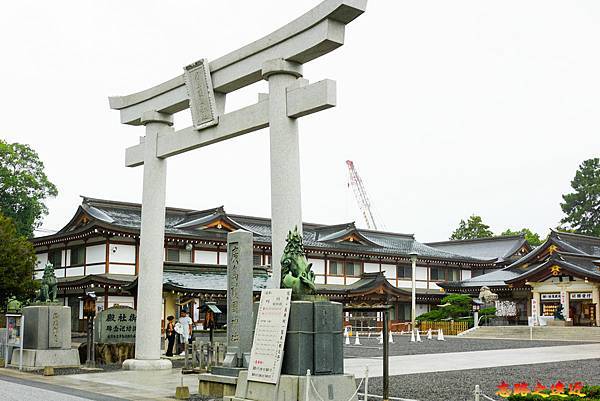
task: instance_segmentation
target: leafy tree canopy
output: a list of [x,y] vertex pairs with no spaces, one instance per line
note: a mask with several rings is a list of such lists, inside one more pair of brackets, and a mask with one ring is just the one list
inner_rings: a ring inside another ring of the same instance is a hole
[[491,237],[494,235],[489,226],[483,223],[482,218],[476,215],[473,215],[468,218],[467,223],[463,220],[460,221],[459,226],[452,234],[450,238],[452,240],[460,240],[482,238]]
[[14,220],[18,234],[31,237],[35,229],[41,224],[41,220],[48,212],[44,200],[49,197],[57,196],[57,189],[48,179],[44,171],[44,164],[39,158],[36,152],[27,145],[16,143],[9,143],[0,139],[0,212]]
[[560,222],[567,224],[569,228],[574,229],[576,233],[595,236],[600,236],[600,157],[583,161],[570,184],[574,192],[563,195],[564,203],[561,203],[561,209],[566,215]]
[[524,235],[525,238],[530,245],[535,246],[542,244],[544,240],[540,238],[539,234],[536,233],[527,228],[523,228],[518,231],[513,231],[509,228],[500,234],[503,236]]
[[22,302],[33,297],[37,284],[33,279],[34,270],[37,260],[32,244],[25,237],[18,235],[16,227],[12,220],[0,214],[0,253],[0,308],[4,308],[8,299],[13,296]]
[[460,318],[469,318],[472,313],[472,299],[469,295],[461,294],[451,294],[444,297],[441,302],[441,306],[427,313],[419,315],[415,320],[422,321],[437,321],[449,319],[457,320]]

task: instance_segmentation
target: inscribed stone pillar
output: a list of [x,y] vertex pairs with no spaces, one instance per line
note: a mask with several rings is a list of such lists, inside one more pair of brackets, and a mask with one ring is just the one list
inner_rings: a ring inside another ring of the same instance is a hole
[[228,279],[227,296],[227,353],[223,364],[228,367],[248,367],[252,343],[253,320],[252,315],[253,267],[253,234],[243,230],[238,230],[228,234],[227,238],[228,244],[227,275]]
[[268,80],[269,88],[270,161],[271,185],[271,208],[272,254],[271,261],[272,271],[271,288],[280,288],[281,272],[280,261],[282,256],[288,231],[293,229],[297,226],[300,233],[302,233],[300,164],[298,128],[297,119],[287,117],[287,88],[302,76],[302,65],[286,61],[282,59],[274,59],[264,63],[262,70],[263,78]]
[[167,133],[172,130],[172,115],[155,112],[146,112],[142,117],[142,122],[146,127],[146,134],[144,146],[143,198],[141,216],[140,249],[140,265],[138,278],[137,301],[137,330],[135,354],[135,359],[123,362],[123,369],[137,370],[158,369],[171,369],[171,361],[160,359],[162,289],[163,281],[164,239],[166,183],[167,161],[156,157],[157,139],[160,133]]

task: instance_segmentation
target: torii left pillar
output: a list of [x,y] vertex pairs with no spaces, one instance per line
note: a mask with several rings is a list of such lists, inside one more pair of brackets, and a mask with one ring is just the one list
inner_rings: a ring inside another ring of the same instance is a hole
[[124,360],[123,369],[134,370],[150,370],[171,369],[172,365],[169,360],[161,359],[161,317],[163,274],[166,186],[167,160],[157,157],[157,140],[159,134],[167,134],[172,131],[173,120],[172,115],[152,111],[143,113],[141,121],[146,128],[144,147],[143,201],[141,215],[140,250],[140,265],[137,290],[137,315],[136,330],[135,359]]

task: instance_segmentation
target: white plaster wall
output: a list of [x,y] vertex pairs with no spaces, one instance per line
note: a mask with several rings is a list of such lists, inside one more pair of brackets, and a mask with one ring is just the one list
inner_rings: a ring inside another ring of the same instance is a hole
[[462,270],[461,273],[461,280],[471,279],[471,270]]
[[[227,256],[227,252],[220,252],[219,255],[219,264],[222,265],[227,265],[228,260]],[[197,261],[196,262],[197,264]]]
[[416,304],[416,315],[418,316],[427,312],[428,312],[428,305],[426,304]]
[[396,278],[396,265],[394,265],[382,264],[381,267],[383,273],[386,278]]
[[328,275],[327,282],[329,284],[344,284],[344,279],[343,277],[329,276]]
[[321,259],[315,259],[309,258],[307,262],[312,263],[312,267],[311,270],[316,274],[324,274],[325,272],[325,260]]
[[81,267],[77,267],[69,268],[66,269],[66,273],[67,277],[77,276],[81,276],[84,275],[84,269],[82,265]]
[[41,253],[36,255],[37,259],[37,265],[36,267],[37,269],[44,268],[48,260],[48,254],[46,253]]
[[348,285],[353,283],[359,280],[360,278],[351,277],[347,277],[346,280],[346,284]]
[[419,280],[427,280],[428,278],[428,267],[418,266],[416,268],[416,279]]
[[135,266],[133,265],[116,265],[110,264],[109,267],[109,273],[114,274],[120,274],[135,275]]
[[63,277],[65,277],[65,268],[54,269],[55,276],[58,278]]
[[105,265],[95,265],[93,266],[87,266],[86,269],[86,274],[104,274],[105,272]]
[[63,254],[64,266],[70,266],[71,264],[70,260],[71,250],[69,249],[65,250],[64,249]]
[[105,244],[100,244],[98,245],[88,246],[86,250],[86,264],[105,262]]
[[389,283],[393,286],[396,286],[396,280],[394,279],[387,279]]
[[398,287],[403,288],[412,288],[412,282],[409,280],[398,280]]
[[196,250],[195,253],[195,263],[202,264],[216,264],[217,262],[216,256],[216,252],[210,251]]
[[42,271],[37,271],[36,273],[35,271],[34,278],[37,279],[42,279],[43,275],[44,272]]
[[367,273],[372,273],[379,272],[379,264],[377,263],[371,263],[365,262],[364,265],[364,272]]
[[[110,250],[109,257],[110,262],[129,263],[135,263],[135,245],[110,244],[109,247]],[[116,251],[113,252],[113,250],[116,246]]]
[[319,276],[318,274],[315,278],[315,283],[320,284],[325,284],[325,277],[323,276]]
[[416,288],[428,288],[427,285],[428,283],[427,282],[423,282],[417,281],[416,284]]
[[429,284],[429,288],[432,289],[439,289],[440,287],[434,282],[430,282]]

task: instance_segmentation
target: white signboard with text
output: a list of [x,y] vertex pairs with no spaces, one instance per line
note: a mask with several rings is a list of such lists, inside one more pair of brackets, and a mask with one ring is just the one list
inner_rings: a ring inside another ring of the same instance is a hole
[[286,334],[290,308],[292,289],[266,289],[261,291],[261,297],[257,317],[248,373],[248,380],[269,383],[277,383],[280,375]]

